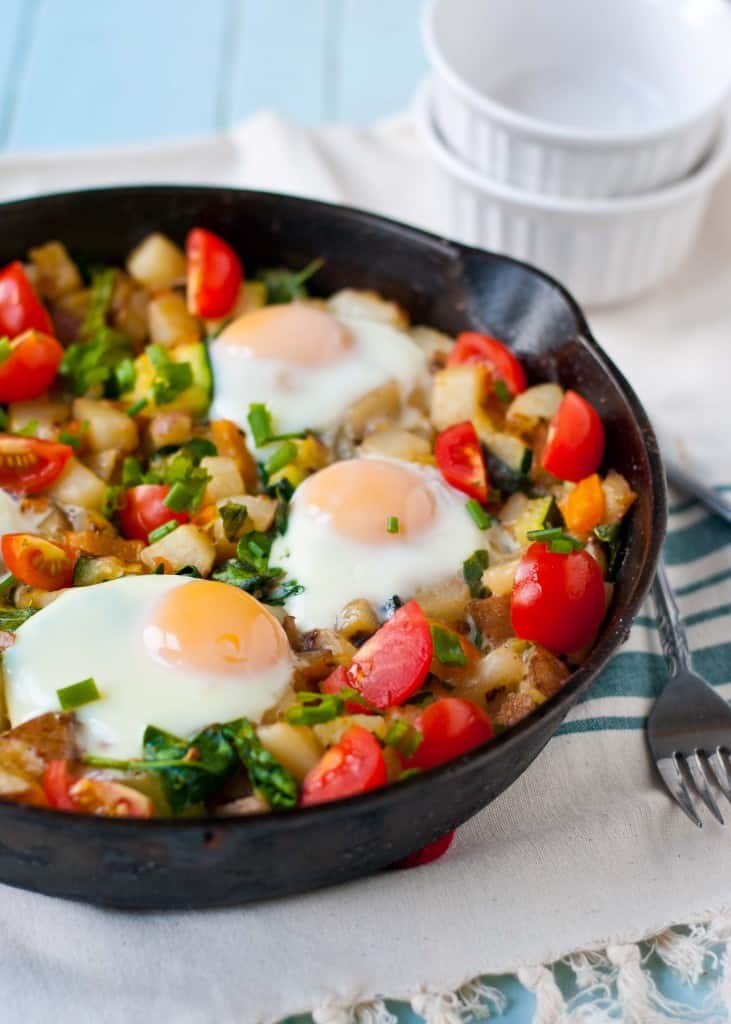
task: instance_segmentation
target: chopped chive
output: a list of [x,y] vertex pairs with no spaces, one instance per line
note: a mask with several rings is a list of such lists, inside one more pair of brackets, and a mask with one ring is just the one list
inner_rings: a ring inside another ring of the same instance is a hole
[[8,337],[2,337],[0,340],[0,364],[4,363],[12,354],[12,347]]
[[422,770],[416,767],[415,767],[404,770],[399,776],[396,781],[400,782],[419,775],[422,774]]
[[457,636],[453,631],[437,625],[431,625],[430,629],[436,658],[444,665],[456,665],[462,667],[467,666],[467,659]]
[[22,429],[16,430],[14,433],[18,436],[36,438],[38,427],[38,419],[30,419]]
[[271,417],[266,405],[262,403],[252,403],[249,407],[247,419],[256,446],[260,446],[270,441],[274,435]]
[[500,379],[496,379],[493,386],[495,395],[501,402],[508,403],[512,400],[512,395],[504,380]]
[[194,494],[194,490],[187,482],[178,481],[172,485],[170,490],[163,501],[164,505],[174,511],[189,511],[192,506]]
[[142,467],[139,461],[135,457],[125,457],[122,468],[122,485],[126,488],[138,485],[143,482],[143,476]]
[[398,534],[400,531],[400,523],[398,517],[394,516],[389,516],[387,520],[386,527],[387,532],[391,534]]
[[291,441],[285,441],[272,455],[265,464],[265,469],[267,476],[271,476],[288,465],[297,457],[298,451],[297,446]]
[[477,527],[481,530],[486,530],[492,523],[492,518],[484,509],[476,499],[471,499],[466,502],[465,508]]
[[93,678],[89,677],[77,683],[58,689],[57,694],[61,708],[65,711],[73,710],[82,706],[100,699],[101,695]]
[[131,357],[124,357],[114,368],[113,373],[117,388],[119,394],[124,394],[133,390],[136,380],[136,371],[134,363]]
[[564,536],[550,540],[548,543],[549,551],[553,553],[566,554],[583,549],[583,543],[565,534]]
[[551,527],[528,531],[526,535],[528,539],[533,541],[550,540],[562,537],[564,532],[562,527]]
[[384,738],[384,744],[395,749],[405,757],[412,757],[423,741],[423,734],[417,729],[404,719],[396,719],[390,726]]
[[8,424],[8,414],[6,409],[4,406],[0,406],[0,430],[6,431]]
[[178,521],[174,519],[171,519],[148,534],[148,542],[152,544],[162,539],[176,529],[179,525]]
[[484,596],[484,587],[482,583],[482,575],[487,568],[489,563],[489,556],[487,551],[483,549],[478,549],[463,562],[463,577],[469,588],[471,597],[478,598]]
[[81,437],[77,434],[70,433],[65,431],[60,431],[57,439],[62,443],[70,446],[75,449],[78,449],[81,443]]
[[148,400],[146,397],[142,397],[126,409],[127,415],[131,417],[135,416],[145,408],[148,404]]

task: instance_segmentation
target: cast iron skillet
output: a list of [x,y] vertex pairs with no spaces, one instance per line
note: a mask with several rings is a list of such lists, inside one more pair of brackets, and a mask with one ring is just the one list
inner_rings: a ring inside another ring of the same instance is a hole
[[50,239],[63,240],[75,255],[91,262],[119,263],[144,235],[157,229],[181,242],[190,226],[201,225],[220,233],[237,249],[248,272],[273,264],[300,267],[317,255],[327,261],[315,281],[323,295],[345,286],[372,288],[407,307],[415,322],[428,323],[451,333],[468,328],[487,329],[517,348],[532,382],[553,380],[578,389],[599,408],[607,430],[606,463],[624,474],[639,495],[626,528],[626,545],[612,607],[591,655],[562,691],[521,724],[487,746],[420,777],[350,800],[294,812],[236,819],[124,821],[70,815],[0,802],[0,881],[55,896],[122,908],[198,908],[243,903],[326,886],[378,870],[459,825],[490,802],[526,769],[626,635],[654,573],[666,522],[664,479],[656,440],[646,414],[628,383],[596,344],[576,303],[556,282],[528,266],[501,256],[466,247],[369,214],[308,200],[222,188],[164,186],[93,190],[35,198],[1,206],[0,265],[22,257],[28,248]]

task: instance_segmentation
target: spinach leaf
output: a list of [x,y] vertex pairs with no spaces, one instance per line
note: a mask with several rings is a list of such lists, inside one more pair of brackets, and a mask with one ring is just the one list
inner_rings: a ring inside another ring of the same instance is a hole
[[29,608],[16,608],[4,607],[0,609],[0,630],[14,632],[35,613],[35,609]]
[[178,814],[197,804],[204,803],[223,784],[236,768],[236,757],[220,726],[213,725],[204,730],[189,742],[154,726],[147,726],[143,740],[144,762],[137,762],[137,766],[156,771],[160,775],[171,810],[174,814]]
[[290,809],[297,805],[297,785],[293,776],[262,745],[251,722],[244,717],[222,726],[223,733],[234,746],[248,774],[252,787],[260,792],[273,809]]
[[305,284],[323,265],[324,261],[320,259],[316,259],[296,273],[286,268],[275,268],[263,269],[256,275],[256,279],[264,283],[267,291],[267,304],[281,304],[290,302],[298,298],[306,298],[309,294]]
[[80,338],[66,349],[59,370],[60,375],[65,379],[74,394],[83,395],[101,384],[105,394],[115,398],[129,381],[131,360],[134,355],[130,341],[125,336],[108,325],[107,318],[115,285],[115,271],[111,268],[94,271],[92,278],[90,304],[80,331]]

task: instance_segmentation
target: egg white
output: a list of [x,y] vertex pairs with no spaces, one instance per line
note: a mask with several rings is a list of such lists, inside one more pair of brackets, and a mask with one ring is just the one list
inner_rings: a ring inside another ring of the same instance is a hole
[[266,403],[278,433],[295,432],[307,428],[323,432],[337,425],[350,405],[369,392],[391,380],[396,381],[403,401],[417,388],[427,387],[429,380],[426,357],[422,349],[404,332],[387,324],[354,317],[339,316],[338,320],[350,333],[352,344],[342,357],[330,364],[311,366],[295,365],[283,360],[255,357],[243,346],[227,345],[224,338],[211,342],[209,352],[214,384],[210,418],[230,418],[243,430],[248,431],[247,414],[252,403]]
[[58,689],[93,676],[102,698],[76,710],[82,729],[82,744],[86,752],[116,758],[139,758],[145,726],[152,724],[188,739],[207,725],[245,716],[256,722],[285,695],[292,672],[291,660],[279,662],[254,677],[232,674],[224,677],[186,668],[171,667],[153,657],[143,642],[143,633],[158,602],[175,587],[205,583],[177,576],[151,575],[125,577],[114,581],[68,590],[18,629],[15,643],[2,657],[8,713],[13,727],[46,712],[59,710]]
[[[287,533],[275,540],[269,563],[283,569],[288,578],[296,579],[305,590],[286,599],[286,611],[295,618],[300,629],[331,628],[339,611],[351,600],[364,598],[377,609],[395,594],[405,601],[420,587],[445,581],[460,571],[463,561],[477,549],[485,547],[484,533],[477,528],[465,508],[467,497],[447,484],[436,467],[390,460],[419,475],[433,496],[436,508],[432,525],[412,538],[385,536],[383,545],[356,542],[340,534],[326,517],[312,513],[306,506],[306,482],[296,491],[290,505]],[[384,527],[390,512],[386,497],[383,510]]]

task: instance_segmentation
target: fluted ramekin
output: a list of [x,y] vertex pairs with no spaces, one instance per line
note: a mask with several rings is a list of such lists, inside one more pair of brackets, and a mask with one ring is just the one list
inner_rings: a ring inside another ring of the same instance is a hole
[[712,150],[731,86],[731,4],[723,0],[533,0],[427,0],[422,21],[423,39],[432,68],[434,117],[441,136],[457,156],[493,180],[531,192],[577,197],[607,197],[639,194],[682,179]]
[[432,156],[444,172],[440,177],[454,237],[463,242],[502,253],[536,266],[561,281],[583,305],[608,305],[635,297],[663,281],[681,266],[691,250],[714,185],[729,166],[731,139],[728,124],[724,123],[716,146],[703,165],[681,182],[638,196],[607,199],[575,199],[538,195],[505,186],[472,169],[451,152],[435,127],[428,83],[417,96],[415,110],[420,132]]

